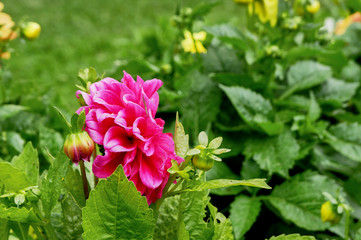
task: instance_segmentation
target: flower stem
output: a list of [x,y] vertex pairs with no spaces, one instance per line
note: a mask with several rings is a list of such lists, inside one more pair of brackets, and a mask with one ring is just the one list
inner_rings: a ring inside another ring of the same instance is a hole
[[345,212],[345,240],[348,240],[349,238],[348,233],[349,233],[350,217],[350,213],[349,208],[345,206],[342,203],[342,206]]
[[79,163],[81,171],[82,180],[84,192],[85,198],[85,200],[87,200],[89,196],[88,184],[86,176],[85,168],[84,163],[85,162],[81,161]]

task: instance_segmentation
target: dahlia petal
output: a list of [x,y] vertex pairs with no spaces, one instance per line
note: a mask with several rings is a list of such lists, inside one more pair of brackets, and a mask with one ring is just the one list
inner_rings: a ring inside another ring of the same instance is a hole
[[92,170],[95,176],[99,178],[106,178],[110,176],[121,163],[122,160],[124,156],[124,153],[111,153],[107,152],[106,151],[105,156],[98,155],[95,159],[92,166]]
[[157,153],[152,156],[148,157],[144,155],[142,156],[143,158],[141,162],[140,160],[140,165],[141,179],[144,185],[152,189],[156,188],[162,183],[164,175],[163,171],[164,167],[164,164],[168,157],[166,153],[166,152],[161,149],[158,149]]
[[122,127],[114,126],[109,129],[106,133],[104,139],[104,149],[112,152],[128,152],[133,150],[137,147],[135,142]]
[[143,85],[143,90],[147,97],[150,98],[155,94],[158,95],[156,92],[163,84],[163,82],[161,80],[157,79],[153,79],[151,80],[145,81]]

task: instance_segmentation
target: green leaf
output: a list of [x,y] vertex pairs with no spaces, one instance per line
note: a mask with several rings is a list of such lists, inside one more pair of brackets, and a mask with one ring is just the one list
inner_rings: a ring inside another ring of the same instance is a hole
[[61,134],[53,129],[42,126],[42,127],[39,128],[40,138],[40,149],[43,154],[49,163],[50,163],[54,160],[53,156],[56,156],[60,149],[62,149],[64,142],[64,140]]
[[9,229],[9,224],[8,220],[4,219],[0,219],[0,237],[1,235],[4,239],[4,240],[8,239],[9,235],[10,227]]
[[255,221],[261,209],[261,203],[258,199],[253,199],[244,195],[238,195],[235,199],[230,206],[230,219],[231,219],[234,231],[235,239],[241,239],[244,235],[251,227]]
[[177,155],[183,158],[185,158],[189,148],[189,135],[187,134],[185,134],[184,128],[182,124],[179,120],[178,115],[178,111],[176,115],[175,132],[174,137],[175,151]]
[[268,199],[270,203],[284,219],[292,222],[297,226],[312,231],[322,231],[330,227],[330,224],[326,222],[322,222],[320,212],[321,206],[326,200],[322,192],[327,192],[334,196],[339,192],[344,195],[340,190],[340,186],[334,181],[325,176],[315,173],[317,172],[307,171],[293,177],[292,179],[283,183],[275,188]]
[[321,109],[313,93],[314,92],[310,92],[310,104],[309,109],[307,115],[308,119],[312,122],[316,121],[321,115]]
[[38,218],[32,209],[28,210],[27,208],[23,207],[19,208],[15,207],[6,208],[3,204],[0,204],[0,218],[19,222],[29,223],[44,224],[42,220]]
[[85,207],[85,199],[82,181],[81,175],[77,169],[74,169],[70,166],[68,166],[68,170],[64,180],[64,185],[65,191],[69,192],[75,200],[77,204],[81,207]]
[[6,135],[6,139],[7,143],[11,146],[17,151],[20,153],[21,152],[22,152],[24,147],[25,141],[21,136],[20,134],[16,132],[11,131],[9,132],[3,132],[4,135]]
[[336,106],[340,106],[341,108],[342,103],[348,101],[355,95],[356,91],[360,84],[359,82],[349,82],[349,83],[342,80],[341,80],[330,78],[323,84],[320,90],[317,95],[323,102],[335,105]]
[[29,238],[29,225],[28,223],[24,223],[12,221],[9,221],[9,224],[11,229],[16,235],[19,239],[20,240],[28,240]]
[[39,173],[39,165],[38,154],[36,150],[33,147],[31,142],[28,142],[25,147],[23,151],[20,155],[13,158],[12,161],[12,165],[20,170],[24,173],[25,173],[27,179],[33,186],[37,186],[38,185]]
[[361,228],[359,229],[358,229],[356,233],[355,240],[361,240]]
[[298,234],[293,234],[287,235],[283,234],[281,235],[274,237],[276,236],[274,236],[269,239],[270,240],[315,240],[317,239],[312,236],[302,236]]
[[359,143],[361,146],[361,124],[357,123],[349,123],[343,122],[345,123],[340,123],[336,125],[334,125],[329,129],[330,133],[337,137],[338,138],[345,141]]
[[227,46],[214,46],[212,45],[207,48],[207,54],[202,54],[204,68],[206,73],[213,73],[218,72],[227,73],[231,72],[232,73],[240,73],[242,68],[242,62],[241,62],[233,49]]
[[[232,171],[225,163],[221,162],[215,162],[213,167],[208,171],[206,172],[206,176],[207,180],[220,179],[224,178],[237,180],[241,177],[238,176],[234,173]],[[240,192],[242,191],[242,187],[226,187],[222,188],[212,189],[211,192],[213,194],[222,196],[231,195],[236,195]]]
[[295,64],[291,66],[287,74],[288,88],[282,95],[279,99],[283,99],[289,96],[293,93],[298,91],[303,90],[319,85],[332,76],[332,71],[330,67],[326,66],[314,61],[300,61]]
[[46,217],[50,218],[51,211],[54,207],[58,200],[62,189],[64,177],[66,176],[70,162],[67,156],[61,151],[60,151],[56,158],[50,167],[46,178],[42,179],[40,187],[41,193],[41,200],[43,207],[44,212]]
[[23,106],[19,105],[5,104],[7,105],[4,105],[0,106],[0,122],[5,120],[9,118],[14,116],[20,112],[26,110],[27,108]]
[[86,207],[83,210],[83,228],[84,230],[83,239],[89,239],[152,239],[154,227],[153,211],[149,207],[145,199],[137,190],[133,182],[128,181],[124,173],[121,164],[116,171],[108,178],[99,182],[95,190],[91,191],[90,196],[86,203]]
[[[206,130],[210,123],[214,121],[216,117],[220,110],[221,96],[220,90],[216,86],[210,79],[209,77],[200,73],[196,71],[197,72],[192,72],[186,77],[190,78],[190,82],[188,87],[189,91],[186,96],[185,95],[180,104],[180,108],[182,113],[182,119],[186,132],[190,133],[192,136],[197,137],[202,130]],[[182,91],[186,91],[183,88]]]
[[233,231],[231,220],[226,218],[222,213],[218,212],[216,216],[216,218],[219,222],[220,223],[216,222],[215,226],[214,233],[212,240],[234,240]]
[[207,33],[212,35],[218,38],[224,42],[229,43],[242,49],[247,49],[247,42],[245,38],[240,31],[236,28],[230,25],[226,24],[215,25],[217,26],[206,27],[204,28]]
[[261,169],[268,171],[269,174],[278,173],[285,177],[288,176],[288,170],[292,168],[298,155],[299,150],[300,148],[296,140],[291,133],[287,131],[275,137],[254,137],[249,139],[245,144],[244,154],[248,157],[252,157],[259,165]]
[[[206,216],[205,209],[209,200],[208,195],[209,191],[203,189],[203,191],[191,192],[183,192],[180,196],[180,217],[179,221],[183,221],[185,225],[185,229],[189,232],[189,240],[206,240],[210,239],[213,233],[211,229],[207,227],[207,223],[203,220]],[[189,181],[183,184],[187,187],[193,187],[194,184],[199,184],[203,181]]]
[[[165,199],[159,208],[157,220],[155,225],[155,229],[153,239],[156,240],[173,239],[177,239],[177,234],[184,235],[186,233],[176,233],[179,231],[183,231],[188,232],[184,229],[181,229],[180,223],[184,224],[182,221],[178,221],[179,203],[179,195],[171,197]],[[183,239],[182,237],[178,239]],[[189,240],[189,235],[188,238]]]
[[224,187],[239,186],[247,186],[256,187],[260,188],[271,189],[271,187],[267,185],[265,181],[267,179],[260,179],[240,180],[219,179],[215,179],[217,180],[212,180],[204,182],[199,182],[195,184],[190,188],[186,188],[178,191],[173,192],[172,194],[178,194],[183,192],[187,192],[202,191],[208,189],[215,189]]
[[249,125],[254,127],[257,126],[265,132],[271,135],[281,132],[283,128],[282,124],[272,123],[269,119],[273,109],[270,101],[266,99],[261,95],[248,89],[241,87],[236,86],[232,87],[228,87],[220,84],[220,88],[224,91],[241,118]]
[[82,239],[81,236],[83,232],[82,225],[81,227],[82,219],[82,212],[81,208],[76,202],[72,195],[68,193],[61,203],[62,208],[63,222],[64,225],[62,230],[67,238],[68,239]]
[[5,186],[5,193],[12,192],[16,192],[20,190],[24,189],[30,186],[32,186],[32,184],[27,178],[25,174],[20,170],[11,165],[10,163],[6,162],[0,162],[0,186],[6,185]]

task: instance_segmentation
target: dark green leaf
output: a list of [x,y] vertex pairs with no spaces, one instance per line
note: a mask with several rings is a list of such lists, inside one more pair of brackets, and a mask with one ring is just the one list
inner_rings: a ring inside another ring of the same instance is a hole
[[50,128],[44,127],[43,126],[39,128],[40,134],[40,149],[43,154],[50,164],[54,160],[53,156],[56,156],[60,149],[62,149],[64,141],[62,135],[58,132]]
[[[181,221],[178,221],[179,203],[179,195],[167,198],[166,198],[159,209],[158,216],[156,223],[155,228],[153,239],[156,240],[173,239],[177,239],[177,234],[179,235],[178,231],[181,231]],[[182,230],[186,231],[185,228]]]
[[137,190],[133,182],[128,181],[124,173],[121,164],[116,171],[106,180],[101,180],[98,184],[95,190],[91,192],[85,208],[83,208],[83,228],[84,230],[83,239],[152,239],[154,227],[153,211],[149,207],[145,199]]
[[0,219],[0,236],[2,236],[4,240],[8,239],[10,228],[9,229],[9,224],[8,220],[4,219]]
[[44,224],[42,220],[38,218],[32,209],[29,210],[24,207],[19,208],[15,207],[6,208],[3,204],[0,204],[0,218],[19,222],[29,223]]
[[0,106],[0,122],[5,120],[9,118],[14,116],[20,112],[26,110],[27,108],[23,106],[19,105],[6,104],[8,105],[4,105]]
[[359,86],[359,82],[354,82],[348,83],[342,80],[341,80],[330,78],[323,84],[319,93],[318,92],[318,97],[325,102],[333,104],[337,106],[341,106],[342,103],[349,100],[355,95],[356,91]]
[[69,168],[65,177],[64,181],[64,185],[65,191],[70,193],[76,202],[80,207],[84,207],[85,205],[85,199],[82,181],[82,179],[78,170],[74,169],[70,166],[67,168]]
[[274,236],[269,239],[270,240],[315,240],[317,239],[312,236],[302,236],[299,234],[293,234],[287,235],[283,234],[281,235],[274,237],[276,236]]
[[251,227],[255,221],[261,209],[261,203],[258,199],[253,199],[244,195],[240,195],[230,204],[230,218],[232,222],[234,233],[236,239],[241,239],[244,235]]
[[220,24],[222,25],[218,25],[210,27],[205,27],[205,31],[210,34],[216,37],[225,42],[229,43],[242,49],[246,49],[247,47],[247,42],[245,38],[240,31],[236,28],[230,25],[226,24]]
[[81,227],[82,219],[82,210],[81,208],[76,202],[72,195],[70,193],[66,195],[66,197],[62,200],[61,205],[62,205],[63,223],[64,225],[62,230],[64,231],[65,235],[68,239],[82,239],[81,236],[83,232],[82,225]]

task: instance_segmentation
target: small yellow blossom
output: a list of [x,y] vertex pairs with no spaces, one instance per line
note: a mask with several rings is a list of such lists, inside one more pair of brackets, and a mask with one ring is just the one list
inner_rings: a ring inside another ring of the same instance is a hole
[[261,22],[266,23],[264,22],[270,21],[270,25],[273,27],[275,26],[277,22],[278,8],[278,0],[262,0],[262,2],[258,1],[252,2],[248,4],[248,11],[250,15],[252,15],[254,11],[258,16]]
[[330,203],[332,202],[328,201],[324,203],[323,203],[321,207],[321,218],[323,222],[331,222],[329,223],[335,224],[339,222],[341,218],[341,214],[340,216],[337,212],[335,212],[334,206]]
[[317,0],[313,1],[312,0],[311,4],[310,4],[306,6],[306,10],[310,13],[313,14],[319,11],[320,7],[320,2]]
[[39,35],[41,30],[41,26],[38,23],[34,22],[27,22],[25,26],[22,30],[23,35],[26,39],[31,40],[32,40],[36,39]]
[[202,31],[197,33],[193,33],[193,35],[190,31],[186,30],[184,33],[185,40],[182,40],[181,44],[185,52],[189,52],[194,53],[198,52],[199,53],[206,53],[207,51],[205,47],[203,45],[201,41],[204,41],[206,38],[206,32]]
[[0,3],[0,10],[1,12],[4,8],[4,5],[1,1]]
[[359,12],[357,12],[353,14],[342,20],[338,22],[337,22],[335,30],[335,34],[337,35],[341,35],[345,33],[348,27],[353,23],[357,22],[361,22],[361,13]]

